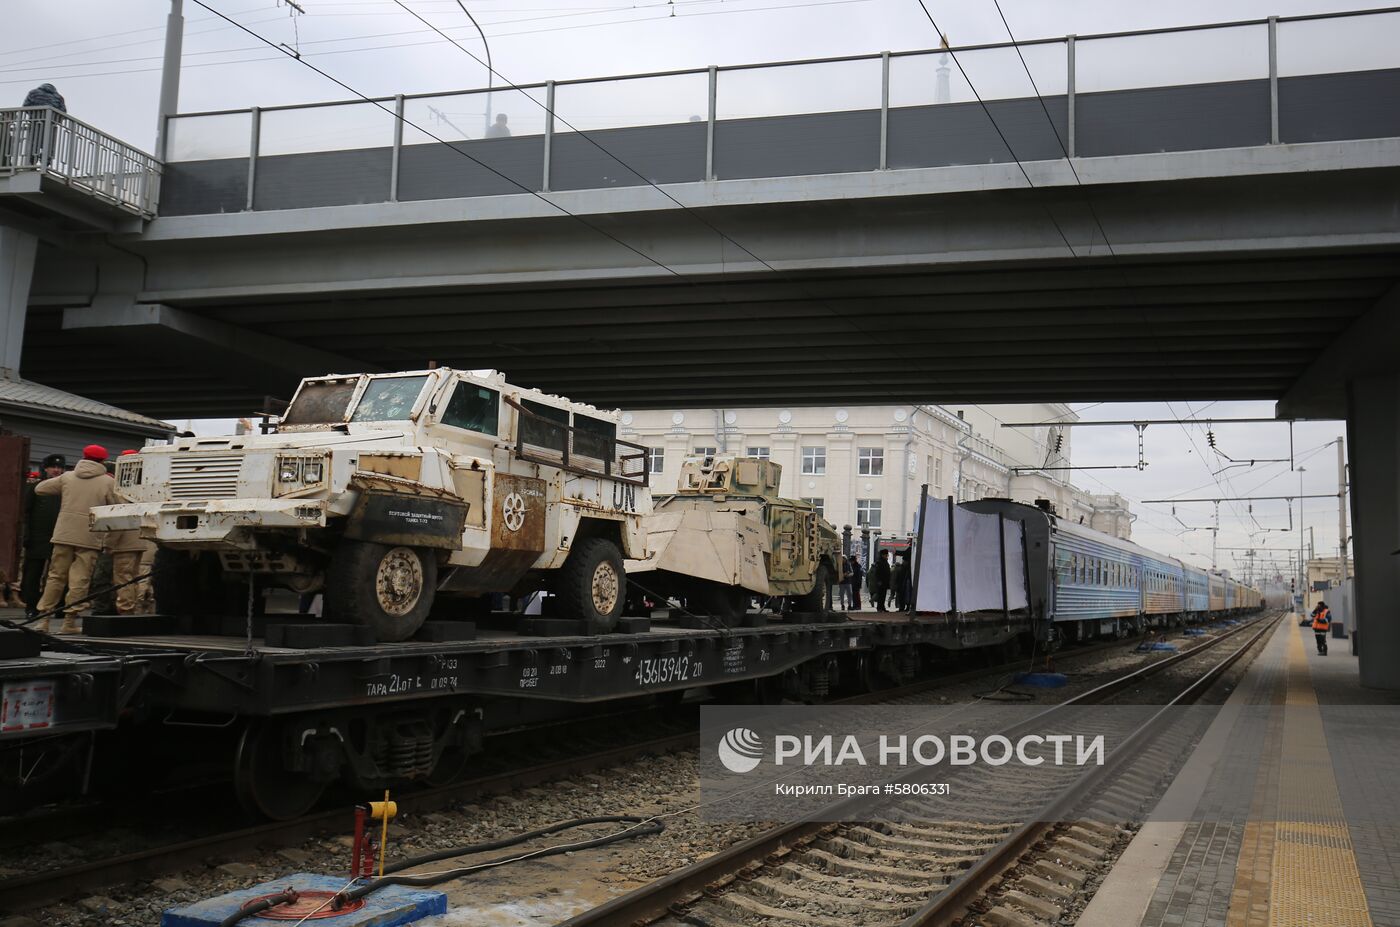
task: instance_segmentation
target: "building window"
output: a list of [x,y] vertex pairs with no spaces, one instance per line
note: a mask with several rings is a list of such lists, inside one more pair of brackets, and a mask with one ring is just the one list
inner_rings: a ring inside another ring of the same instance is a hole
[[659,474],[663,472],[664,466],[664,448],[660,447],[652,447],[648,449],[648,468],[650,473],[655,474]]
[[801,501],[814,507],[816,514],[821,517],[824,517],[824,498],[818,497],[803,497]]
[[770,448],[766,446],[751,446],[746,449],[746,456],[753,458],[766,460],[770,459]]
[[826,448],[821,446],[814,447],[805,445],[802,449],[802,467],[801,472],[806,475],[823,475],[826,471]]
[[717,449],[712,446],[707,447],[703,446],[693,448],[693,453],[698,456],[707,457],[712,457],[716,455]]
[[861,447],[859,451],[859,475],[866,476],[883,476],[884,462],[883,448]]
[[881,527],[881,500],[875,499],[856,499],[856,519],[858,527],[874,529]]

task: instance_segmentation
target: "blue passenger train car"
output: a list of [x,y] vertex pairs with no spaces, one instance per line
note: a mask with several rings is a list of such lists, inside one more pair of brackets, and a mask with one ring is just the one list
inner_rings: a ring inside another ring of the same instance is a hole
[[1262,607],[1262,596],[1221,573],[1203,570],[1086,526],[1062,521],[1047,509],[1001,499],[985,499],[961,504],[972,511],[1001,515],[1021,521],[1025,526],[1029,594],[1037,635],[1047,641],[1123,635],[1147,628],[1239,613]]

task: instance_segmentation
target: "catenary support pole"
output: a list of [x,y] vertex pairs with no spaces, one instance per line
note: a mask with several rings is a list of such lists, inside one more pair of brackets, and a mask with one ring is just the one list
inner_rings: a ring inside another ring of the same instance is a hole
[[1345,438],[1340,436],[1336,441],[1337,447],[1337,463],[1339,518],[1339,558],[1340,580],[1344,584],[1348,578],[1347,550],[1346,483]]
[[169,120],[178,110],[178,103],[184,23],[183,14],[183,0],[171,0],[170,11],[167,18],[159,101],[159,108],[155,154],[157,159],[164,162],[168,154],[168,141]]

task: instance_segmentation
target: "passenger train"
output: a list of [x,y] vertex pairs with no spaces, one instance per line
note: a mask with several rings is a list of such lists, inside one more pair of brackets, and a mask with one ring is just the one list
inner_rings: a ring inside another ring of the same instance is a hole
[[1094,637],[1119,636],[1149,628],[1231,616],[1263,609],[1263,594],[1221,572],[1202,569],[1091,528],[1059,519],[1049,505],[1034,506],[1003,499],[986,499],[962,503],[968,510],[1019,520],[1025,525],[1028,594],[1037,637],[1046,641],[1076,641]]

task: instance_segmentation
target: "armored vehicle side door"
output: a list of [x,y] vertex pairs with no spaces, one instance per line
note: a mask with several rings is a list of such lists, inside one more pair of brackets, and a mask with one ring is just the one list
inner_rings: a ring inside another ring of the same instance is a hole
[[467,527],[482,529],[486,527],[488,516],[486,501],[488,469],[478,461],[492,459],[492,449],[500,432],[501,406],[499,394],[496,390],[459,378],[445,399],[432,428],[443,439],[450,456],[452,490],[468,503]]
[[769,574],[771,580],[777,581],[810,579],[812,572],[811,540],[815,527],[815,514],[779,502],[768,505],[770,539],[772,550]]

